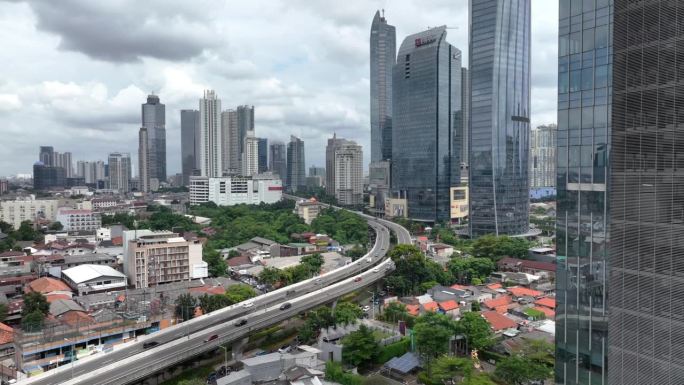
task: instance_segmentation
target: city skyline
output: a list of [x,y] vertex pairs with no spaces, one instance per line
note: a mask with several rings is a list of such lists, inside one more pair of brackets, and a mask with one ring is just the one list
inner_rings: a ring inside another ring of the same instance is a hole
[[[436,4],[435,9],[425,10],[416,1],[389,6],[379,1],[361,4],[353,10],[341,12],[316,4],[302,4],[301,25],[326,24],[325,33],[314,39],[299,38],[305,31],[292,31],[279,21],[280,13],[291,8],[283,3],[274,5],[264,15],[261,9],[270,7],[245,6],[235,12],[243,15],[260,13],[261,21],[273,25],[268,31],[259,33],[252,44],[247,36],[253,29],[239,25],[231,40],[205,43],[196,38],[227,26],[214,17],[201,15],[180,4],[169,4],[169,15],[186,15],[189,23],[197,23],[207,18],[205,29],[182,37],[175,29],[154,32],[170,46],[177,39],[179,51],[188,50],[187,56],[175,57],[164,49],[135,42],[124,33],[97,42],[96,49],[59,27],[40,23],[51,8],[50,4],[0,3],[0,19],[18,39],[1,41],[16,53],[0,65],[10,82],[0,84],[0,115],[7,122],[2,132],[17,138],[12,145],[0,144],[7,157],[0,162],[0,176],[28,173],[35,159],[35,147],[48,144],[73,154],[73,160],[103,159],[112,151],[130,151],[133,164],[138,165],[137,154],[140,106],[150,92],[159,95],[166,106],[167,154],[168,176],[181,172],[180,137],[180,109],[196,109],[196,101],[204,89],[216,89],[226,106],[255,105],[255,126],[258,137],[287,142],[291,133],[300,137],[307,143],[307,165],[324,163],[326,139],[333,133],[357,140],[364,148],[364,171],[370,159],[370,119],[368,87],[369,64],[367,39],[373,14],[384,7],[386,16],[397,29],[397,40],[425,27],[448,23],[460,29],[450,31],[449,42],[465,51],[467,30],[467,1],[452,5]],[[541,74],[538,85],[533,84],[533,125],[555,122],[555,71],[536,66]],[[533,0],[533,13],[539,15],[533,25],[533,43],[538,50],[540,63],[555,61],[556,27],[540,18],[543,14],[556,12],[557,5]],[[22,71],[20,63],[39,53],[42,65],[49,65],[51,69],[34,68],[30,72]],[[108,23],[97,5],[89,8],[93,19]],[[289,52],[284,51],[292,40],[300,45]],[[120,7],[109,12],[124,12],[125,2]],[[263,41],[265,49],[254,50]],[[105,134],[111,141],[98,140]]]

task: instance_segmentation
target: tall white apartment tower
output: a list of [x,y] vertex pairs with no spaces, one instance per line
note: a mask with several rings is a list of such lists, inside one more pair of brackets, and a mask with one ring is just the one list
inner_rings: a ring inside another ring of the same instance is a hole
[[222,140],[221,117],[221,101],[217,97],[213,90],[205,90],[203,98],[199,100],[200,120],[200,156],[201,176],[210,177],[218,177],[222,176]]
[[242,166],[242,174],[245,176],[251,176],[259,174],[258,149],[258,144],[259,138],[255,138],[254,131],[247,131],[245,136],[243,145]]

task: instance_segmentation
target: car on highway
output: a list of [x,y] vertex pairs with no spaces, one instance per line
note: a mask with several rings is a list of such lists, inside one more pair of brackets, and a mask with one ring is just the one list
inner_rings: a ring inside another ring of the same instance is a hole
[[233,324],[237,327],[243,326],[247,323],[247,319],[241,319],[234,323],[236,324]]
[[291,307],[291,303],[287,302],[285,303],[284,303],[280,306],[280,310],[285,310],[290,308]]
[[208,336],[204,341],[205,343],[218,339],[218,335],[216,334],[215,334]]
[[315,285],[319,285],[321,281],[321,278],[316,278],[318,279],[315,279],[314,283]]
[[372,258],[370,257],[366,259],[367,264],[368,263],[371,263],[372,262]]
[[159,345],[159,342],[155,341],[147,341],[143,343],[143,349],[148,349],[156,346]]
[[377,267],[373,269],[374,274],[375,273],[378,273],[380,269]]
[[250,301],[249,302],[245,302],[242,306],[246,308],[250,308],[254,306],[254,302]]
[[360,282],[362,279],[363,278],[359,276],[355,278],[354,281],[355,282]]

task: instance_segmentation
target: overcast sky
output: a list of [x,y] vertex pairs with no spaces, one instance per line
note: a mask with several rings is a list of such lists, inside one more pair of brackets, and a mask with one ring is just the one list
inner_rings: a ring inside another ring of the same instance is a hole
[[[463,65],[467,67],[468,0],[252,0],[248,1],[160,0],[134,1],[50,0],[0,1],[0,176],[31,172],[40,145],[53,145],[58,152],[72,151],[74,163],[78,160],[104,160],[113,151],[130,152],[137,166],[137,138],[140,121],[140,105],[151,91],[157,93],[166,105],[168,174],[180,172],[179,109],[197,108],[203,89],[215,89],[225,109],[240,104],[254,104],[256,136],[286,141],[291,133],[305,140],[307,165],[324,165],[324,141],[334,133],[361,142],[367,163],[369,156],[369,32],[374,10],[384,8],[388,21],[397,27],[397,47],[408,34],[443,24],[449,25],[447,40],[463,51]],[[532,125],[556,122],[557,0],[532,0]]]

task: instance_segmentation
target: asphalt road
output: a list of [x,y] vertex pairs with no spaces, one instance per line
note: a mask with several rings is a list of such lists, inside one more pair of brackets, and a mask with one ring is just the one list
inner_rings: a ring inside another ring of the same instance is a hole
[[[202,336],[209,335],[206,331],[215,328],[223,328],[219,340],[211,342],[218,344],[233,341],[255,329],[274,324],[292,316],[303,310],[312,308],[335,298],[338,292],[348,293],[360,286],[368,285],[369,281],[363,280],[341,289],[334,283],[358,273],[382,260],[389,248],[389,227],[395,232],[400,243],[410,243],[410,234],[399,225],[364,215],[368,220],[369,225],[376,230],[376,242],[368,254],[354,263],[321,276],[262,295],[252,300],[254,306],[247,308],[240,303],[139,339],[138,343],[133,343],[109,353],[90,357],[55,369],[41,376],[28,379],[21,383],[42,385],[71,384],[121,384],[141,378],[150,373],[214,348],[211,344],[204,344]],[[159,346],[145,351],[142,346],[143,341],[157,341]],[[383,277],[385,271],[374,272],[375,268],[369,270],[374,282]],[[247,318],[249,323],[242,327],[234,327],[234,320],[238,318]],[[103,382],[93,380],[93,374],[103,370],[108,374],[102,376]],[[289,301],[293,306],[287,311],[279,311],[279,305]],[[119,374],[125,372],[128,377],[123,383]],[[301,302],[304,297],[309,300]],[[113,378],[114,382],[106,379]],[[165,358],[158,360],[160,356]]]

